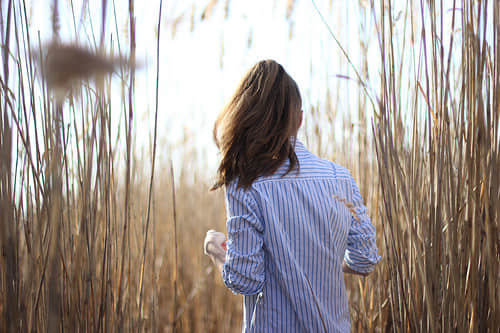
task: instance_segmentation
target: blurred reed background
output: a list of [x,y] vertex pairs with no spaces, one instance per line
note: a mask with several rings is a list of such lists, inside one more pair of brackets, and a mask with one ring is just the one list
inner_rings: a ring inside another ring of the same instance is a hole
[[[136,331],[231,332],[241,330],[241,298],[230,293],[201,250],[204,234],[209,227],[224,230],[225,214],[222,193],[208,193],[212,177],[209,164],[199,152],[198,142],[207,140],[210,133],[183,132],[182,140],[172,142],[168,131],[182,125],[158,122],[159,101],[163,54],[176,51],[160,49],[160,39],[169,34],[174,37],[180,23],[202,30],[206,21],[231,17],[231,1],[211,0],[163,24],[168,3],[157,5],[156,47],[147,79],[155,97],[148,130],[138,125],[136,105],[142,101],[135,84],[141,65],[136,48],[137,34],[135,1],[100,1],[101,11],[88,16],[89,4],[86,0],[76,9],[71,0],[72,18],[60,18],[59,1],[46,2],[50,9],[51,43],[43,42],[30,26],[34,14],[28,1],[0,1],[2,45],[0,144],[0,300],[0,331]],[[336,3],[303,0],[282,2],[290,41],[297,32],[293,15],[297,6],[309,6],[314,14],[307,19],[321,21],[342,58],[337,76],[331,79],[323,97],[311,98],[316,92],[303,86],[306,116],[301,136],[315,153],[348,167],[356,178],[377,230],[380,251],[384,259],[369,278],[346,276],[353,331],[436,332],[498,332],[500,325],[500,255],[499,224],[500,206],[499,105],[500,79],[500,6],[497,1],[361,1],[351,4],[360,20],[340,27],[331,21]],[[358,54],[348,53],[342,31],[355,29]],[[79,31],[90,37],[76,46],[63,37]],[[219,66],[225,66],[224,52],[230,47],[221,42]],[[62,31],[61,19],[75,27],[73,32]],[[310,64],[310,77],[315,77],[321,64]],[[117,15],[117,5],[128,7],[126,17]],[[251,31],[246,37],[249,47],[254,41]]]

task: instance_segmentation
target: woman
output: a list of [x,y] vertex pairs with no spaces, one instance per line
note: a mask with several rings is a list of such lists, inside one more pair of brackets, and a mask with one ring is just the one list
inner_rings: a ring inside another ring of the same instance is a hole
[[224,187],[228,220],[227,225],[228,238],[226,251],[225,236],[212,230],[208,232],[205,241],[205,251],[219,268],[226,286],[235,293],[244,295],[244,310],[243,331],[260,332],[350,332],[349,314],[343,272],[367,275],[379,260],[375,239],[375,231],[366,212],[358,187],[350,174],[345,168],[313,155],[296,138],[302,119],[300,92],[295,82],[278,63],[272,60],[265,60],[254,65],[243,78],[230,102],[217,118],[214,129],[214,138],[222,156],[214,189]]

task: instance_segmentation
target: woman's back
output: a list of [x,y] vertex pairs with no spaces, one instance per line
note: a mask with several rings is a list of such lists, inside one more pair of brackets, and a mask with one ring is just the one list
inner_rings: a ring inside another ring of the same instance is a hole
[[[244,301],[244,331],[267,332],[348,332],[350,327],[348,306],[342,271],[343,260],[353,269],[362,273],[370,271],[378,260],[374,229],[370,222],[357,187],[348,171],[344,168],[317,157],[305,149],[301,143],[297,141],[295,150],[301,170],[288,172],[288,160],[271,176],[259,177],[248,190],[237,187],[237,180],[226,187],[228,250],[223,268],[223,279],[227,286],[234,292],[246,295]],[[354,206],[355,218],[348,207],[349,203]]]
[[257,63],[245,74],[229,102],[217,118],[214,127],[214,140],[222,155],[213,189],[224,187],[226,191],[227,225],[228,238],[226,251],[223,241],[225,236],[214,231],[208,231],[204,245],[205,251],[221,271],[225,283],[233,292],[245,295],[243,331],[261,332],[350,332],[348,305],[342,271],[364,275],[371,271],[378,260],[374,229],[367,215],[358,188],[347,170],[308,152],[303,145],[295,140],[303,118],[301,94],[296,83],[280,64],[272,60],[265,60]]

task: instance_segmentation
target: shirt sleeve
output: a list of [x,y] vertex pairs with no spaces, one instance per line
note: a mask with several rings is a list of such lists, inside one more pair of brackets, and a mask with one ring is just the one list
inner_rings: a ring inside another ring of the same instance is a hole
[[369,216],[367,214],[367,209],[364,205],[359,189],[353,178],[351,177],[351,183],[352,193],[351,199],[357,218],[357,220],[353,215],[347,241],[347,248],[344,257],[346,264],[352,269],[361,273],[370,273],[374,268],[375,264],[379,262],[382,258],[377,254],[378,250],[376,244],[375,228],[371,223]]
[[230,185],[226,189],[226,203],[228,218],[226,223],[228,235],[226,258],[223,267],[222,276],[225,284],[232,292],[246,295],[256,294],[262,291],[265,279],[264,264],[263,241],[263,225],[258,215],[258,207],[250,192]]

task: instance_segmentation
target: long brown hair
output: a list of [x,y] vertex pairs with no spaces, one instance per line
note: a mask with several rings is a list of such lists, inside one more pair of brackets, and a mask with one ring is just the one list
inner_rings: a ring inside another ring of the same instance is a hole
[[244,76],[230,101],[219,115],[215,123],[213,133],[215,142],[221,153],[222,157],[218,170],[217,179],[212,188],[214,190],[224,185],[228,185],[233,180],[238,179],[238,187],[247,188],[259,177],[273,174],[286,159],[291,160],[287,173],[294,169],[299,164],[294,149],[295,142],[290,137],[295,136],[300,125],[302,101],[297,84],[288,74],[281,65],[273,60],[263,60],[254,65]]

